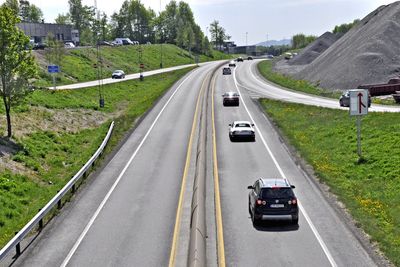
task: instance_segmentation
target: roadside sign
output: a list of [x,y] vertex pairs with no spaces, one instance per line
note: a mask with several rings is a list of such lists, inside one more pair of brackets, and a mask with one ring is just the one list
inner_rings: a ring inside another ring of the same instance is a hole
[[356,116],[367,115],[368,113],[368,90],[364,89],[351,89],[353,90],[349,90],[350,94],[350,116]]
[[51,65],[47,66],[48,68],[48,72],[51,73],[58,73],[59,71],[59,66],[57,65]]

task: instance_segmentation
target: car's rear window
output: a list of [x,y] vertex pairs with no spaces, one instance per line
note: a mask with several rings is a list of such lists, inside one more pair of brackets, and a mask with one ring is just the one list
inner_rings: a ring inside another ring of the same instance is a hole
[[294,197],[294,194],[291,188],[264,188],[261,193],[262,199],[279,198],[289,198]]
[[234,126],[236,127],[250,127],[250,125],[246,123],[239,123]]

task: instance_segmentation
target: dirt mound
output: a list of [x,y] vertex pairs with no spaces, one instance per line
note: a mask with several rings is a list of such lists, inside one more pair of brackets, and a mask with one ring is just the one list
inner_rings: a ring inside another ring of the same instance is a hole
[[340,36],[332,33],[330,32],[326,32],[305,48],[296,56],[292,59],[288,61],[289,66],[290,65],[305,65],[310,63],[315,60],[318,56],[326,50],[334,43],[338,40]]
[[354,88],[361,84],[386,83],[390,78],[397,77],[400,73],[400,2],[396,2],[386,6],[382,6],[367,16],[311,63],[294,75],[296,78],[309,80],[325,88],[337,89]]

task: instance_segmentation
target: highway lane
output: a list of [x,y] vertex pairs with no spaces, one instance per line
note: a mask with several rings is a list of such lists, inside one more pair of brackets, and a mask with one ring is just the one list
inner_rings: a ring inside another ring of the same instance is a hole
[[[167,93],[148,114],[112,159],[83,190],[63,212],[50,223],[28,249],[22,255],[13,266],[167,266],[169,262],[179,196],[188,148],[188,144],[193,122],[197,98],[204,79],[218,63],[210,63],[191,72]],[[193,168],[188,168],[188,185],[193,175]],[[191,164],[195,155],[189,158]],[[186,200],[192,196],[185,195]]]
[[[336,109],[348,110],[349,108],[339,106],[339,100],[307,94],[286,89],[268,81],[260,75],[257,69],[257,65],[261,60],[254,60],[252,61],[246,61],[238,65],[238,70],[240,70],[237,74],[238,85],[243,89],[246,89],[254,98],[263,97],[289,102],[298,103]],[[396,106],[380,105],[372,103],[372,104],[368,111],[375,112],[400,112],[400,107]]]
[[[327,201],[319,189],[298,167],[281,142],[278,135],[253,101],[247,91],[235,84],[235,75],[222,76],[222,68],[215,85],[215,115],[218,167],[226,261],[227,266],[375,266],[374,262],[361,244]],[[295,192],[300,201],[302,208],[300,215],[298,228],[289,224],[271,223],[265,223],[255,229],[252,224],[248,211],[248,193],[247,186],[253,184],[256,179],[261,177],[265,178],[276,177],[287,177],[296,187]],[[254,120],[256,127],[256,142],[230,142],[228,135],[228,124],[235,120]],[[242,97],[240,107],[223,107],[221,95],[226,91],[238,91]],[[246,62],[243,67],[240,62],[237,69],[238,77],[242,78],[241,82],[251,83],[252,79],[246,72]]]

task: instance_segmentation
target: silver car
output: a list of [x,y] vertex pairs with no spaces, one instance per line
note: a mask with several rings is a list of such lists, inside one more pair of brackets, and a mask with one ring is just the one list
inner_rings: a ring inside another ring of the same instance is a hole
[[230,126],[229,133],[229,137],[231,141],[234,141],[240,139],[244,139],[252,141],[255,141],[255,135],[254,124],[249,122],[250,121],[235,121],[232,123],[228,125]]
[[124,71],[120,70],[115,70],[112,74],[112,79],[121,79],[125,78],[125,74]]

